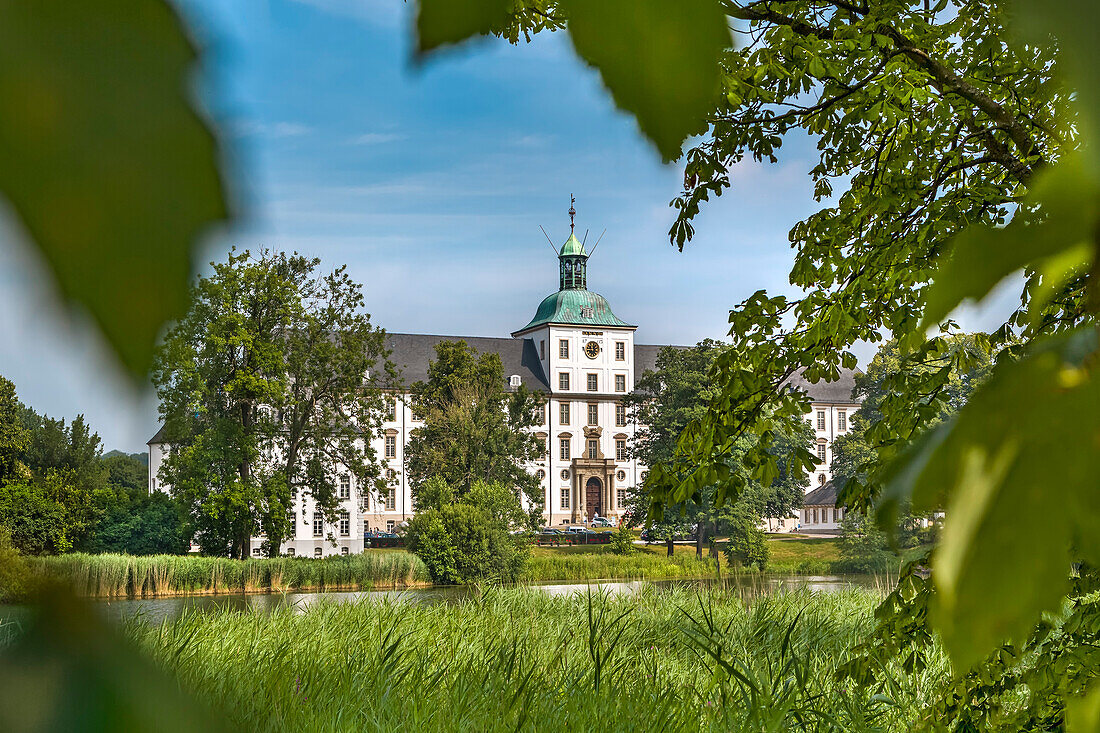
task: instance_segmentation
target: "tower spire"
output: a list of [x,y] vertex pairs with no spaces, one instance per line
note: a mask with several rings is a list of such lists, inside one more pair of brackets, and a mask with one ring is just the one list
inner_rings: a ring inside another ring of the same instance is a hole
[[569,210],[571,235],[573,234],[575,224],[574,220],[576,212],[575,207],[575,198],[571,192],[571,205]]

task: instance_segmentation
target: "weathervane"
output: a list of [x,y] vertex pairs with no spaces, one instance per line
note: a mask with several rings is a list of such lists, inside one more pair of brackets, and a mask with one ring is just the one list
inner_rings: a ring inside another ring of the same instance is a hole
[[576,212],[574,205],[575,203],[575,198],[571,192],[571,205],[569,210],[571,234],[572,235],[574,231],[574,219]]

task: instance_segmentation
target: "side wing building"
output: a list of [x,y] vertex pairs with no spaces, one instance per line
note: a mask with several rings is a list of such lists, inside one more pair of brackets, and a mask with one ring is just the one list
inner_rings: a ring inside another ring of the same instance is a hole
[[[499,354],[510,390],[522,385],[547,396],[540,414],[541,424],[534,429],[546,450],[528,469],[540,479],[544,494],[544,521],[551,525],[582,523],[598,516],[617,518],[624,513],[627,489],[643,481],[646,468],[628,454],[635,427],[630,423],[622,399],[647,369],[653,369],[662,346],[635,344],[636,326],[617,318],[604,297],[587,289],[587,250],[572,233],[559,252],[559,290],[543,299],[529,322],[506,338],[470,337],[389,333],[389,348],[405,385],[425,379],[438,342],[461,339],[480,353],[491,352]],[[390,488],[381,497],[360,491],[348,476],[339,481],[338,493],[346,508],[334,527],[310,506],[308,497],[300,498],[295,509],[295,532],[282,546],[282,553],[309,556],[356,553],[363,550],[366,531],[390,530],[413,515],[411,490],[403,473],[404,451],[413,430],[422,424],[412,411],[408,394],[395,397],[375,446],[386,465]],[[811,489],[828,481],[832,438],[847,430],[847,418],[859,405],[851,400],[852,375],[846,372],[838,382],[814,385],[798,380],[814,401],[809,419],[818,438],[817,448],[822,464],[811,481]],[[163,441],[163,429],[149,441],[149,491],[167,488],[158,485],[158,470],[170,446]],[[252,554],[260,555],[261,538],[253,539]]]

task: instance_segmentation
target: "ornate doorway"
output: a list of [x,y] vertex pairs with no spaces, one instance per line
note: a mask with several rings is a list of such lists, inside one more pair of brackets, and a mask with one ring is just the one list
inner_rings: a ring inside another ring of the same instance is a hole
[[585,514],[588,521],[592,520],[594,516],[599,515],[601,511],[601,505],[602,483],[598,478],[593,476],[587,480],[585,490]]

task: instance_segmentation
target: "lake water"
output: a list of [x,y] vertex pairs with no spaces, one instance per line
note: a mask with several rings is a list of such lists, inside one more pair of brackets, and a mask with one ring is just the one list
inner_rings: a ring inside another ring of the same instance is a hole
[[[284,607],[291,607],[297,611],[304,611],[321,602],[347,603],[367,600],[415,603],[455,603],[477,595],[479,589],[471,586],[444,586],[401,590],[202,596],[149,599],[127,599],[95,602],[107,617],[117,620],[140,619],[151,624],[175,618],[186,612],[214,612],[228,610],[265,612]],[[598,581],[570,583],[541,583],[528,586],[548,594],[557,596],[586,592],[590,589],[617,595],[635,594],[647,587],[660,591],[678,587],[702,587],[720,584],[739,594],[747,601],[762,595],[801,589],[825,593],[861,588],[877,589],[884,586],[884,580],[869,576],[746,576],[742,578],[653,581]]]

